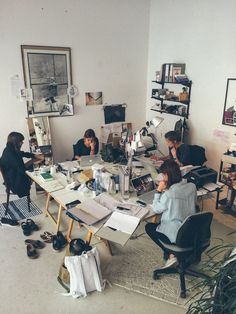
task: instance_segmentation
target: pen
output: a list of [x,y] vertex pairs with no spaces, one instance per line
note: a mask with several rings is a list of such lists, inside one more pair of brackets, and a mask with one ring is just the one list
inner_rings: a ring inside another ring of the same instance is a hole
[[122,206],[117,206],[117,209],[122,210],[131,210],[129,208],[121,207]]
[[107,225],[108,228],[114,231],[116,231],[118,229],[108,226]]

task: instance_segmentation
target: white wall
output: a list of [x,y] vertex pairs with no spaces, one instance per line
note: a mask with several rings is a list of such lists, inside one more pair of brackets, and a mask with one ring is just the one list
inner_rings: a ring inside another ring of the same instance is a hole
[[[156,102],[150,99],[152,88],[159,88],[151,83],[155,76],[155,71],[160,69],[161,64],[171,62],[179,62],[186,63],[186,73],[193,82],[189,122],[191,137],[191,142],[204,146],[207,150],[208,164],[216,169],[219,169],[219,162],[221,154],[224,153],[231,142],[236,142],[234,134],[236,131],[235,127],[222,125],[222,118],[227,78],[236,78],[236,41],[235,37],[236,31],[235,15],[236,9],[236,2],[232,0],[223,1],[219,0],[199,0],[195,1],[183,0],[152,0],[150,12],[150,31],[148,73],[147,106],[147,118],[156,114],[149,108]],[[179,119],[174,116],[163,114],[165,120],[160,126],[157,131],[162,143],[164,133],[169,130],[173,129],[175,122]],[[214,130],[218,130],[223,132],[223,139],[217,139],[213,134]],[[162,144],[160,148],[164,149],[164,145]]]
[[[1,96],[0,105],[1,109],[0,124],[1,135],[0,152],[4,148],[7,136],[13,130],[21,132],[27,137],[26,120],[26,104],[21,102],[11,95],[10,78],[17,73],[23,79],[20,45],[25,44],[32,45],[59,46],[72,47],[72,67],[73,83],[79,87],[80,94],[75,100],[75,117],[56,117],[50,119],[55,160],[60,161],[72,157],[72,146],[83,134],[86,128],[91,127],[99,134],[100,125],[104,123],[103,111],[101,106],[94,106],[86,107],[84,93],[90,91],[103,91],[104,103],[128,103],[126,120],[134,123],[134,130],[144,125],[145,117],[146,81],[149,17],[149,0],[36,0],[0,0],[0,88]],[[23,148],[28,149],[26,143]]]

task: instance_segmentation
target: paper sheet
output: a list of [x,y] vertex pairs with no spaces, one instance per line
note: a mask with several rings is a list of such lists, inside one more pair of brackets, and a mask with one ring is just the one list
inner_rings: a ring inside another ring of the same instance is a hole
[[114,133],[118,133],[120,136],[122,132],[122,123],[113,123],[115,124],[111,124],[111,132]]
[[108,194],[107,193],[103,193],[101,194],[94,199],[97,202],[107,208],[111,210],[112,212],[120,202]]
[[100,220],[101,219],[105,217],[111,212],[110,209],[107,208],[97,202],[93,199],[89,199],[81,203],[80,208],[87,213],[96,218]]
[[139,223],[140,219],[136,217],[127,215],[117,212],[113,212],[111,216],[104,225],[106,227],[110,227],[122,232],[129,234],[132,234],[135,230]]
[[101,137],[100,139],[101,143],[107,144],[109,135],[111,132],[110,127],[108,126],[103,126],[101,129]]

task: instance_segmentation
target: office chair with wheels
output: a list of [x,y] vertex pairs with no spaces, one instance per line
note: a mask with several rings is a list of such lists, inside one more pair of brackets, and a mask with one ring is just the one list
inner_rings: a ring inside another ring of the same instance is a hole
[[[1,158],[0,160],[0,171],[2,175],[3,179],[3,184],[5,185],[7,197],[6,208],[5,212],[5,216],[7,215],[9,207],[9,202],[11,193],[13,195],[16,193],[11,192],[11,189],[8,183],[7,182],[3,167],[2,168],[1,162]],[[31,203],[30,194],[26,195],[27,199],[27,204],[29,213],[31,211],[30,204]]]
[[210,244],[211,231],[210,228],[213,216],[212,212],[200,212],[187,217],[181,226],[178,232],[175,244],[167,244],[161,241],[161,242],[165,249],[168,254],[174,254],[177,259],[178,263],[178,267],[173,267],[156,269],[153,273],[153,278],[154,280],[158,279],[160,274],[179,273],[180,280],[181,292],[180,296],[185,299],[186,297],[185,274],[192,275],[190,276],[205,278],[210,278],[205,274],[188,269],[191,264],[201,262],[201,255],[207,248]]

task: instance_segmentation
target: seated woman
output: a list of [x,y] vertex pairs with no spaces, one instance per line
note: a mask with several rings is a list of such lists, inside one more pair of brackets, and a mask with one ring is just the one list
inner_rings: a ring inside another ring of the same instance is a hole
[[98,153],[99,149],[99,143],[97,138],[93,129],[87,129],[84,134],[84,137],[78,141],[74,146],[73,144],[74,154],[74,158],[72,159],[76,159],[79,160],[81,156],[92,155],[94,155]]
[[146,231],[149,236],[164,252],[164,259],[167,260],[165,267],[175,266],[173,265],[178,261],[172,253],[169,257],[160,241],[167,243],[175,243],[178,231],[182,223],[186,217],[196,212],[196,203],[197,199],[196,186],[192,183],[185,183],[182,179],[179,167],[175,161],[171,160],[166,160],[160,168],[160,172],[163,176],[163,180],[159,184],[157,188],[157,193],[155,194],[152,206],[155,213],[162,214],[160,221],[157,224],[153,223],[147,223],[145,227]]
[[[1,159],[1,166],[4,172],[5,179],[11,190],[15,194],[21,197],[29,195],[31,185],[31,181],[29,177],[25,173],[26,170],[35,163],[39,163],[44,160],[44,156],[42,154],[38,155],[31,153],[24,152],[20,150],[24,140],[24,136],[20,133],[16,132],[11,132],[8,136],[6,147],[3,152]],[[23,158],[32,158],[28,162],[24,163]]]
[[[180,133],[176,131],[170,131],[165,134],[165,139],[166,143],[169,148],[169,156],[161,157],[163,158],[160,159],[165,160],[170,158],[175,160],[176,162],[180,167],[193,164],[192,163],[190,145],[189,145],[182,143]],[[159,158],[155,156],[151,156],[152,159],[159,159]]]

